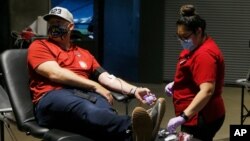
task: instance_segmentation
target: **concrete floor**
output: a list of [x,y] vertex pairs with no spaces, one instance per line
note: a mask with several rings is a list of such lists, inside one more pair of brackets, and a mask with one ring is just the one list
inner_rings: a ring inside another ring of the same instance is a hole
[[[214,140],[219,141],[229,141],[229,133],[230,125],[235,124],[240,124],[240,112],[241,92],[241,88],[237,87],[224,87],[223,97],[225,102],[227,112],[225,121],[222,127],[215,137]],[[165,84],[138,84],[138,86],[145,86],[149,88],[154,93],[159,97],[165,97],[167,102],[166,107],[166,112],[163,120],[161,126],[163,128],[165,128],[169,119],[174,116],[173,107],[171,98],[165,96],[164,91]],[[13,125],[11,123],[9,127],[5,127],[5,141],[38,141],[39,139],[34,138],[30,136],[28,136],[24,133],[17,130],[17,128]],[[129,114],[130,116],[132,111],[135,106],[141,106],[147,108],[150,106],[146,106],[139,103],[135,100],[132,100],[129,105]],[[125,114],[125,108],[123,103],[114,102],[114,106],[118,111],[119,114]],[[247,92],[245,95],[245,101],[249,101],[250,100],[250,96]],[[245,124],[250,124],[250,117],[249,119],[247,118],[244,123]],[[250,108],[250,102],[249,102],[245,105]]]

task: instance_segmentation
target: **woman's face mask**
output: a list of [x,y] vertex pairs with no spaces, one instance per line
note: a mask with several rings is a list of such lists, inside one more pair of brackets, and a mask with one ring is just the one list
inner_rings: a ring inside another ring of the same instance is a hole
[[69,30],[67,25],[62,25],[56,24],[54,25],[49,25],[48,32],[49,35],[53,38],[61,37],[61,38],[69,32]]
[[193,42],[191,38],[189,39],[183,40],[179,39],[181,43],[181,45],[183,48],[184,49],[191,51],[193,51],[196,47]]
[[178,33],[177,31],[177,37],[180,42],[182,47],[183,47],[183,49],[191,51],[189,52],[193,51],[196,47],[193,42],[192,37],[193,33],[194,34],[193,32],[189,33],[183,31],[182,32],[183,28],[179,28],[178,32],[179,31]]

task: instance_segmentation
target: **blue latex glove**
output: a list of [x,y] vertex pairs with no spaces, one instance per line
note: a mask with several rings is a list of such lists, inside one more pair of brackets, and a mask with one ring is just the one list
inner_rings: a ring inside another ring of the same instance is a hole
[[178,127],[184,123],[185,123],[185,119],[181,116],[179,116],[177,117],[171,118],[168,123],[167,127],[167,131],[171,134],[175,132],[177,128]]
[[165,92],[167,96],[171,97],[173,94],[173,89],[174,81],[169,83],[165,86]]

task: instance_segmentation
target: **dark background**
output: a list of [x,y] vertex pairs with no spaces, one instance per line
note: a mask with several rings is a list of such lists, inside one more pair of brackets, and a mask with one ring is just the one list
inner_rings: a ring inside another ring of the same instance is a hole
[[[87,41],[84,43],[93,53],[107,71],[126,80],[135,82],[156,83],[162,83],[162,67],[163,59],[162,61],[163,40],[164,0],[157,0],[159,1],[150,0],[94,0],[94,13],[97,19],[95,26],[96,38],[95,42]],[[1,52],[7,49],[13,48],[13,42],[10,35],[11,31],[15,31],[20,32],[27,27],[34,21],[37,19],[37,16],[46,14],[50,9],[52,3],[48,0],[38,1],[28,0],[24,0],[21,2],[17,0],[11,0],[7,1],[2,1],[1,11],[2,15],[0,38]]]

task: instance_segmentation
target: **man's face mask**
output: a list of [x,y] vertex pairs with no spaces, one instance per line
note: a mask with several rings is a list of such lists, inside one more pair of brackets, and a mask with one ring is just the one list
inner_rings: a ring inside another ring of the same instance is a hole
[[49,35],[53,38],[61,37],[61,38],[69,32],[67,25],[62,25],[56,24],[58,25],[49,25],[48,32]]

